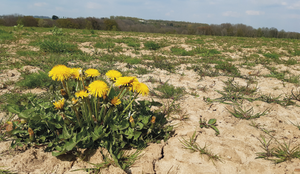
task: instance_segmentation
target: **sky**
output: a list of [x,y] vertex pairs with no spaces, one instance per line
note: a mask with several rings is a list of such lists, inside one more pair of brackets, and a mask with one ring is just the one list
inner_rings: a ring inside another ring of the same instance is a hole
[[300,32],[300,0],[50,0],[39,1],[37,0],[0,0],[0,15],[15,14],[27,15],[48,16],[56,15],[60,17],[69,17],[73,18],[82,17],[98,17],[96,18],[115,16],[120,16],[135,17],[144,19],[165,20],[193,22],[199,23],[214,24],[228,23],[235,24],[243,24],[251,26],[255,28],[264,27],[274,27],[279,30],[283,30],[291,32]]

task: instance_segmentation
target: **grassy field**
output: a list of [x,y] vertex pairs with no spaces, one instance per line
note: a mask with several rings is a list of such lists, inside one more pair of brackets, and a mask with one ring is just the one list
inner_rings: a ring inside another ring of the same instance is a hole
[[[26,28],[0,27],[0,112],[3,116],[0,126],[3,133],[9,114],[6,104],[12,104],[24,106],[29,102],[28,97],[37,96],[45,100],[51,98],[48,89],[56,83],[48,77],[48,73],[56,64],[62,64],[70,67],[95,68],[103,75],[110,69],[118,70],[124,75],[136,76],[150,87],[150,95],[146,98],[160,101],[165,104],[158,109],[166,115],[170,124],[175,125],[175,134],[169,141],[169,145],[176,141],[175,150],[170,148],[166,144],[159,146],[158,150],[166,153],[161,157],[154,157],[149,164],[151,169],[135,167],[130,168],[133,173],[143,172],[174,173],[183,173],[188,168],[189,158],[194,158],[184,147],[207,157],[197,156],[205,166],[213,168],[202,171],[217,173],[228,164],[235,168],[239,165],[257,164],[258,166],[239,168],[239,171],[251,171],[255,173],[274,172],[285,172],[269,162],[282,163],[290,171],[297,171],[298,167],[286,161],[300,160],[299,132],[299,113],[300,89],[298,89],[300,82],[300,40],[284,39],[207,36],[141,33],[110,31],[82,30],[48,28]],[[188,158],[180,159],[174,157],[166,157],[180,149]],[[233,154],[227,153],[228,149],[238,149],[236,160]],[[241,157],[246,156],[257,162],[251,163]],[[244,142],[249,141],[249,147],[233,141]],[[4,143],[9,139],[3,134],[1,139]],[[1,153],[7,156],[6,152],[17,153],[10,149]],[[143,157],[134,165],[143,164]],[[229,170],[223,173],[237,172]],[[175,166],[186,166],[179,169]],[[148,147],[155,148],[155,144]],[[9,173],[3,169],[2,173]],[[206,142],[211,145],[206,147]],[[234,136],[240,140],[234,140]],[[147,157],[147,149],[144,156]],[[18,170],[13,167],[12,171]],[[176,158],[176,162],[171,160]]]

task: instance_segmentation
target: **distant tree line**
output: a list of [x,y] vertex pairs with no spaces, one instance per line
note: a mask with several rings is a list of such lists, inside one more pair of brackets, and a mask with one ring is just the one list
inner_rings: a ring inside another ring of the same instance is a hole
[[60,18],[54,15],[50,18],[43,16],[39,18],[36,16],[25,16],[17,14],[7,15],[0,16],[0,25],[9,26],[13,26],[18,24],[22,24],[26,27],[52,27],[54,26],[62,28],[84,29],[97,30],[126,31],[140,32],[159,33],[178,34],[201,35],[226,36],[249,37],[283,38],[300,39],[300,33],[294,32],[287,32],[283,30],[278,31],[275,27],[268,28],[266,27],[255,29],[253,27],[242,24],[237,24],[223,23],[219,25],[217,24],[211,24],[211,25],[199,23],[194,23],[179,21],[150,20],[144,20],[139,18],[119,16],[112,16],[109,18],[98,18],[92,17],[82,18]]

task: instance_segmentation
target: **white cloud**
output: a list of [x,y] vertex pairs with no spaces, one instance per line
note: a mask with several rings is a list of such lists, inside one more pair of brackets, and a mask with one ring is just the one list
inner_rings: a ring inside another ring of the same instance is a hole
[[296,14],[290,14],[292,15],[287,15],[288,18],[296,19],[300,19],[300,15]]
[[168,16],[172,16],[170,15],[175,11],[172,10],[168,12],[164,15]]
[[54,8],[58,11],[63,11],[65,10],[61,7],[56,7]]
[[287,3],[281,0],[251,0],[252,3],[256,4],[271,5],[278,5],[279,4],[284,5]]
[[241,15],[239,13],[232,11],[227,11],[222,14],[224,16],[234,17],[238,17]]
[[91,9],[101,9],[102,7],[100,4],[92,2],[88,2],[86,6],[86,8]]
[[261,11],[259,11],[247,10],[246,13],[248,15],[262,15],[265,13]]
[[32,6],[39,7],[46,6],[48,4],[44,2],[37,2],[39,3],[34,3],[34,5]]
[[297,2],[287,7],[289,9],[300,9],[300,1],[298,2]]

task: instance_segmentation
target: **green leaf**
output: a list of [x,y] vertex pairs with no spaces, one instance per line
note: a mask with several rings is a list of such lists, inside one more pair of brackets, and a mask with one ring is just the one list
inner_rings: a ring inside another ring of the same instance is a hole
[[137,123],[137,124],[140,130],[144,127],[144,124],[140,122]]
[[120,126],[119,130],[123,130],[129,127],[129,122],[127,120],[123,120],[120,124]]
[[50,147],[54,145],[52,144],[54,143],[50,142],[48,143],[48,147]]
[[140,136],[142,132],[135,131],[134,134],[134,140],[137,140]]
[[143,124],[146,125],[147,125],[150,120],[148,119],[152,116],[142,116],[144,117],[140,117],[142,121]]
[[11,131],[11,134],[14,135],[18,134],[27,133],[27,130],[21,130],[15,129]]
[[64,139],[68,139],[72,136],[71,135],[68,131],[66,127],[66,125],[64,125],[62,135],[63,133],[63,137]]
[[68,150],[64,150],[62,151],[57,152],[53,151],[52,154],[54,156],[58,156],[66,153],[67,151]]
[[217,120],[215,119],[210,119],[208,122],[208,124],[213,125],[215,124]]
[[29,109],[24,111],[20,113],[19,113],[18,117],[19,115],[19,118],[26,119],[28,119],[31,115],[32,112],[37,111],[33,108],[31,109]]
[[14,113],[19,114],[20,113],[20,109],[19,106],[15,105],[8,105],[7,108],[8,111]]
[[76,146],[77,142],[72,139],[69,139],[71,140],[64,145],[66,146],[64,146],[67,151],[70,151]]
[[216,131],[216,135],[219,135],[220,133],[218,129],[216,129],[218,128],[212,125],[209,126],[214,129]]

